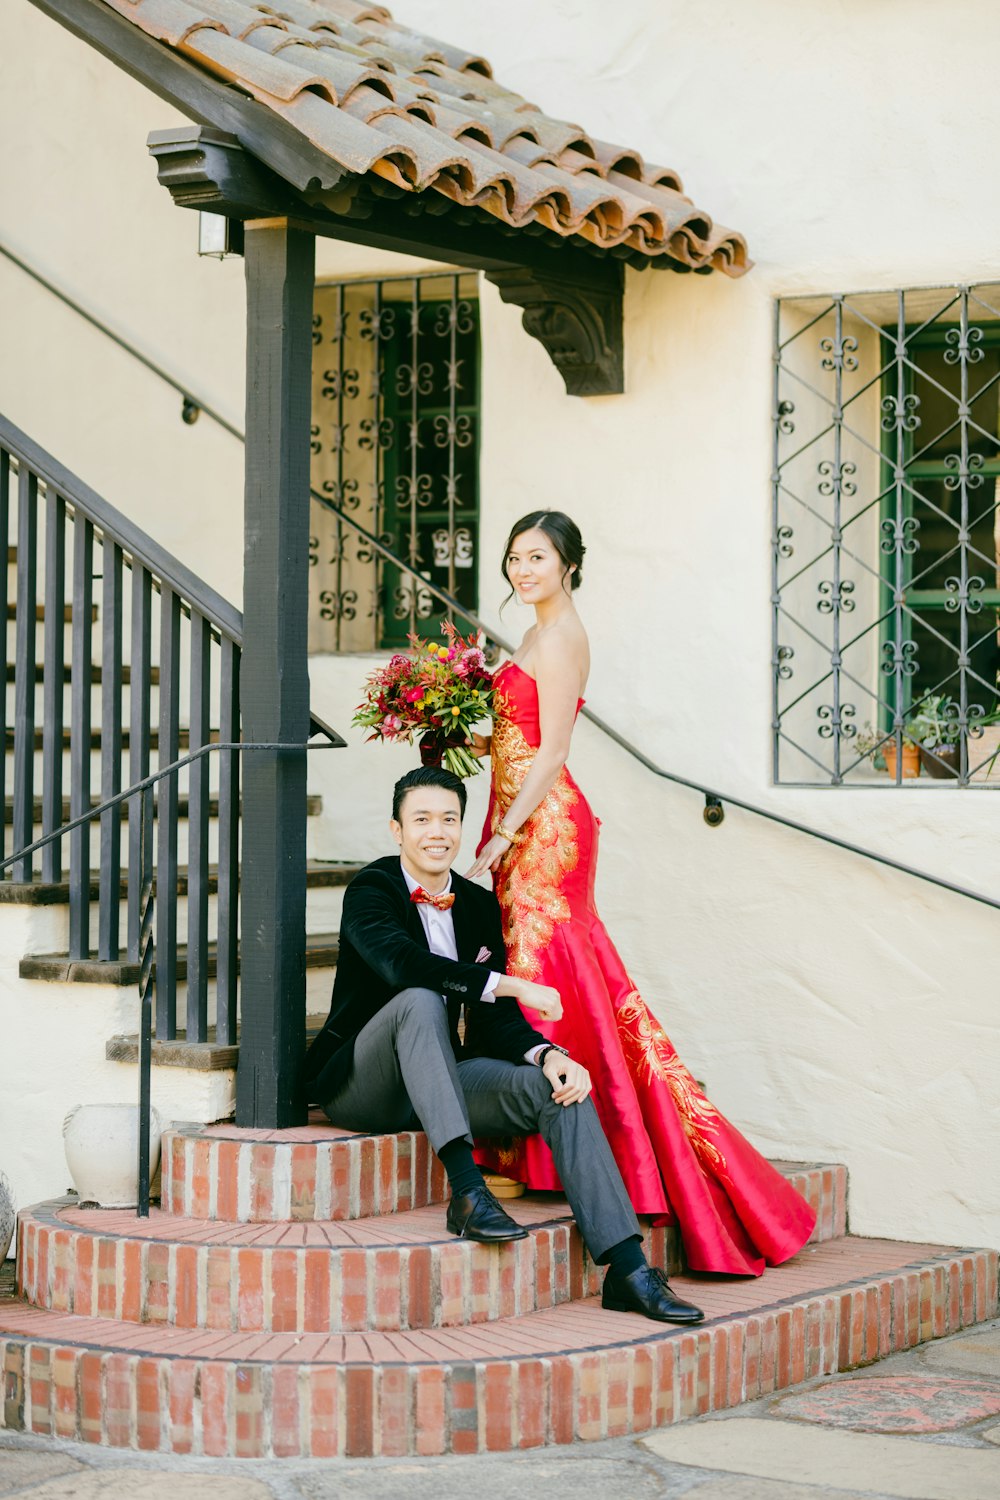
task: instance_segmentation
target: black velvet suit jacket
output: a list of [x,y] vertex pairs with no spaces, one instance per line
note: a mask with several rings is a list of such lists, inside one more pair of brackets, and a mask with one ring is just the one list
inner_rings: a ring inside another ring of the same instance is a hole
[[[487,1056],[520,1063],[529,1049],[548,1040],[528,1024],[515,1000],[506,996],[484,1004],[479,1000],[490,972],[506,972],[500,908],[493,894],[452,872],[455,901],[452,907],[458,961],[430,953],[418,907],[411,902],[398,855],[377,860],[360,871],[345,892],[338,962],[329,1017],[305,1057],[305,1083],[309,1101],[320,1103],[330,1101],[351,1075],[355,1037],[395,994],[412,987],[428,988],[445,996],[453,1048],[462,1056]],[[464,1049],[458,1043],[458,1021],[463,1001],[466,1005]],[[476,962],[483,948],[488,953]]]

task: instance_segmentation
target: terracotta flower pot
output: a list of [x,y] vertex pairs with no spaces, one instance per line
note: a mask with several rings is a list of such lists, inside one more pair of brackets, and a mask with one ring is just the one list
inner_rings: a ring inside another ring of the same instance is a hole
[[985,725],[980,736],[969,736],[967,741],[970,781],[1000,781],[1000,724]]
[[[919,777],[921,764],[919,747],[904,740],[902,747],[902,780]],[[882,753],[885,760],[887,773],[895,781],[897,769],[897,748],[895,740],[889,740],[882,747]]]

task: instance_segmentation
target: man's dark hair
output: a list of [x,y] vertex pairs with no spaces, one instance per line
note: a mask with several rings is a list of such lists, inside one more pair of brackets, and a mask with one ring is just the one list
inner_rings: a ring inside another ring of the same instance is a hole
[[462,780],[451,772],[441,767],[422,766],[408,772],[396,782],[393,795],[392,819],[399,822],[403,800],[409,792],[426,787],[439,787],[455,793],[458,798],[460,809],[460,815],[464,820],[467,798],[466,789]]

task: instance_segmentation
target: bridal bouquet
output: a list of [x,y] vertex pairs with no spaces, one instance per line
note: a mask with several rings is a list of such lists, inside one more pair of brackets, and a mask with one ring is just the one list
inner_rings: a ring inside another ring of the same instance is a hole
[[366,739],[412,743],[419,736],[422,762],[426,765],[441,764],[461,778],[479,773],[480,763],[465,746],[473,726],[492,712],[492,678],[476,636],[462,638],[449,621],[441,625],[447,644],[440,644],[409,635],[410,652],[394,654],[386,665],[373,671],[366,680],[366,692],[352,722],[371,731]]

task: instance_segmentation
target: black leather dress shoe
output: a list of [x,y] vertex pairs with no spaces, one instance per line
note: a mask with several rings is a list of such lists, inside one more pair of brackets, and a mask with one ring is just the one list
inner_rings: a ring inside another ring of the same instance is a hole
[[529,1232],[509,1216],[485,1185],[467,1194],[452,1197],[447,1212],[447,1228],[450,1233],[472,1240],[485,1243],[497,1243],[526,1238]]
[[681,1324],[694,1324],[703,1321],[705,1315],[702,1310],[679,1299],[673,1292],[663,1271],[645,1264],[623,1279],[613,1279],[610,1271],[605,1278],[602,1295],[602,1305],[605,1309],[621,1312],[637,1312],[653,1320]]

